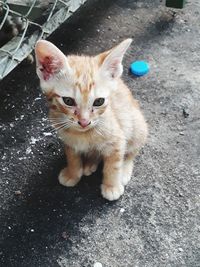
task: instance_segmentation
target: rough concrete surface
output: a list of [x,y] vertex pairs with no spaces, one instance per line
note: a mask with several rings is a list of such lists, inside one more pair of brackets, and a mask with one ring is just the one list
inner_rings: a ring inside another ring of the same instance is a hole
[[[95,54],[111,47],[127,37],[133,37],[132,45],[124,60],[124,79],[140,102],[149,124],[150,132],[148,143],[136,161],[132,179],[121,199],[111,203],[103,199],[100,194],[101,169],[91,177],[83,179],[76,188],[63,188],[57,181],[58,172],[65,164],[63,146],[53,132],[47,119],[47,109],[45,100],[39,89],[39,82],[35,72],[35,66],[20,66],[16,69],[0,83],[0,153],[1,157],[0,172],[0,230],[1,247],[0,252],[0,266],[11,267],[58,267],[91,267],[98,261],[104,267],[200,267],[200,216],[199,211],[200,197],[200,107],[200,2],[196,0],[189,1],[184,9],[173,11],[164,7],[164,3],[159,1],[122,0],[110,1],[94,0],[89,2],[57,31],[49,39],[66,53],[82,53]],[[136,80],[129,72],[129,64],[136,59],[146,59],[151,67],[150,74]]]

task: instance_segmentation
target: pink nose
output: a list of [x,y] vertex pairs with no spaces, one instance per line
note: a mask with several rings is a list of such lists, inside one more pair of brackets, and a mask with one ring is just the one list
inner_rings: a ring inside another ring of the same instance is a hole
[[84,128],[88,126],[91,122],[85,119],[81,119],[78,121],[79,125],[81,125],[82,128]]

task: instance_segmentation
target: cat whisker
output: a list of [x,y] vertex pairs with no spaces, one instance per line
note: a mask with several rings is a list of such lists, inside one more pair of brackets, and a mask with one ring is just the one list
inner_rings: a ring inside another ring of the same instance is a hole
[[104,136],[100,129],[96,127],[94,128],[97,133],[98,134],[102,136]]
[[51,126],[53,127],[61,125],[67,123],[65,122],[55,122],[57,123],[52,123]]
[[57,118],[51,119],[53,118],[49,119],[50,122],[72,122],[74,121],[67,118],[59,118],[61,119]]
[[56,131],[59,131],[63,129],[67,129],[71,127],[67,124],[64,125],[56,129]]
[[62,122],[64,123],[60,123],[48,125],[50,126],[45,128],[45,129],[52,128],[49,132],[52,132],[50,133],[55,132],[56,132],[58,128],[59,129],[61,127],[65,126],[67,123],[66,122]]
[[63,124],[58,127],[55,127],[54,130],[53,128],[51,132],[56,132],[63,128],[64,128],[69,125],[65,124]]
[[119,135],[114,133],[110,130],[104,127],[106,126],[100,121],[99,122],[95,128],[98,129],[99,133],[100,131],[103,136],[108,135],[110,135],[114,137],[119,137]]

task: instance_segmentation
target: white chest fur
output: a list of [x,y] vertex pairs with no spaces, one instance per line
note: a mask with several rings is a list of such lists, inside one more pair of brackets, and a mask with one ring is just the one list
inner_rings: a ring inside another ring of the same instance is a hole
[[112,141],[106,141],[100,138],[98,138],[94,136],[90,136],[90,137],[83,135],[81,136],[80,134],[79,136],[71,134],[68,134],[61,132],[59,134],[63,142],[67,145],[71,147],[78,153],[82,153],[86,154],[93,151],[98,151],[98,153],[107,155],[111,153],[112,149]]
[[68,134],[61,132],[59,134],[63,142],[73,148],[76,152],[81,153],[87,153],[95,149],[95,146],[93,141],[92,138],[90,138],[86,137],[83,133],[82,137],[81,135],[78,135]]

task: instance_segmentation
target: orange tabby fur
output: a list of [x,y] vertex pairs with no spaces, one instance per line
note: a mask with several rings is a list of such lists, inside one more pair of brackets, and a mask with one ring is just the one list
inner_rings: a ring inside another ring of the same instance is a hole
[[[131,177],[133,166],[133,160],[146,141],[148,131],[146,122],[140,110],[138,102],[134,99],[130,91],[120,78],[122,71],[122,61],[124,54],[131,43],[131,39],[127,39],[111,50],[103,53],[94,57],[84,56],[64,56],[61,51],[48,41],[39,41],[36,46],[37,73],[40,79],[41,87],[49,102],[50,111],[49,116],[60,137],[65,144],[65,149],[67,160],[67,167],[62,170],[59,175],[59,182],[65,186],[75,186],[80,180],[83,175],[89,175],[95,172],[100,161],[103,160],[103,178],[101,189],[103,197],[109,200],[116,200],[123,194],[125,185],[127,184]],[[64,102],[64,97],[69,97],[74,99],[76,103],[74,106],[67,106]],[[103,105],[98,107],[93,106],[94,100],[98,98],[104,98],[105,101]]]

